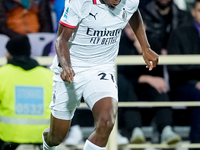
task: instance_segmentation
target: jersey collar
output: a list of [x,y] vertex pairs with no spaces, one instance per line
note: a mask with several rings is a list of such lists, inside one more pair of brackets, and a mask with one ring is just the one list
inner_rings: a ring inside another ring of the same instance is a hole
[[101,0],[93,0],[93,4],[98,4],[96,5],[103,4],[99,1]]

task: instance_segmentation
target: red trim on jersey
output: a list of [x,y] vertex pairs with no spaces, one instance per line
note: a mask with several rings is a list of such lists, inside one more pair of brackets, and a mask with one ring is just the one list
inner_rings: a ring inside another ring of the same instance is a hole
[[93,0],[93,4],[97,4],[97,0]]
[[76,26],[72,26],[65,23],[61,21],[59,21],[60,23],[61,24],[67,27],[74,29],[76,28]]

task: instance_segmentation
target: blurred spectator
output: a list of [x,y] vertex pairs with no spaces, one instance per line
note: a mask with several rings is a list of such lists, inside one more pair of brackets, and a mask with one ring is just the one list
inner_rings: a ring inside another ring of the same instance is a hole
[[[171,90],[171,95],[173,100],[178,101],[200,101],[200,66],[198,65],[170,65],[172,66],[168,66],[169,70]],[[200,0],[196,0],[194,8],[192,10],[192,15],[194,18],[194,20],[179,28],[173,32],[169,40],[168,49],[168,53],[171,54],[200,54]],[[200,143],[200,107],[190,107],[191,113],[191,124],[190,141],[193,143]]]
[[180,9],[186,11],[187,9],[186,1],[184,0],[174,0],[174,2],[178,7]]
[[151,1],[153,0],[140,0],[139,7],[140,9],[146,7],[147,4]]
[[56,17],[56,13],[54,11],[54,6],[55,0],[49,0],[49,3],[51,15],[52,20],[53,32],[56,33],[57,32],[57,28]]
[[5,57],[6,56],[7,48],[6,50],[6,45],[9,39],[9,37],[3,34],[0,34],[0,44],[1,42],[0,47],[0,57]]
[[[146,24],[146,29],[147,37],[151,46],[151,47],[155,52],[159,54],[166,55],[167,53],[167,45],[169,38],[169,37],[173,30],[177,29],[180,26],[184,23],[189,22],[187,21],[192,19],[191,14],[187,12],[182,10],[177,7],[173,0],[153,0],[147,4],[145,8],[141,9],[141,13],[145,24]],[[164,66],[160,65],[156,67],[156,69],[150,74],[150,78],[152,78],[153,76],[154,82],[150,82],[149,85],[154,88],[154,92],[155,94],[155,89],[162,97],[159,98],[160,101],[169,101],[170,99],[168,93],[170,89],[169,87],[168,76],[167,67],[165,64]],[[142,82],[143,84],[139,84],[137,87],[136,91],[139,96],[141,96],[141,99],[145,100],[145,96],[147,96],[148,92],[146,95],[142,92],[138,92],[140,91],[137,89],[149,90],[149,93],[153,93],[152,92],[144,82],[148,83],[149,81],[149,76],[144,76],[139,78],[139,81]],[[168,121],[173,118],[172,117],[170,113],[170,118],[168,115]],[[159,101],[154,98],[151,100],[157,101]],[[163,113],[163,117],[166,113]],[[172,110],[169,111],[172,113]],[[162,116],[160,119],[162,120]],[[144,74],[145,72],[141,73]],[[158,130],[160,130],[159,127]],[[172,124],[172,119],[171,122]]]
[[56,23],[57,21],[56,25],[57,23],[57,27],[58,29],[59,22],[64,10],[65,6],[65,0],[55,0],[54,6],[54,10],[56,14]]
[[[119,97],[119,101],[135,101],[133,102],[140,101],[170,101],[168,94],[168,90],[164,79],[163,78],[162,69],[158,65],[153,71],[149,71],[143,66],[118,66],[118,79]],[[125,128],[128,132],[130,139],[130,143],[143,143],[146,141],[143,132],[141,128],[143,124],[142,115],[141,117],[140,108],[119,108],[119,128]],[[180,141],[181,137],[172,131],[172,125],[173,121],[172,116],[172,112],[171,108],[163,107],[157,107],[155,117],[156,121],[155,122],[161,138],[159,142],[164,142],[168,144],[174,144]],[[119,50],[119,55],[140,55],[142,51],[139,43],[136,37],[129,24],[128,23],[122,34]],[[124,119],[124,125],[121,124],[122,119]]]
[[0,3],[0,33],[8,36],[11,38],[17,35],[22,34],[26,35],[27,33],[48,32],[53,32],[52,22],[51,17],[51,13],[50,9],[49,2],[48,0],[1,0]]
[[35,60],[30,58],[30,44],[27,36],[21,35],[15,37],[8,41],[6,45],[7,51],[7,64],[0,67],[0,127],[0,150],[14,150],[18,145],[22,143],[31,144],[42,144],[42,139],[41,134],[45,128],[49,126],[51,112],[48,106],[51,100],[52,90],[52,83],[53,72],[46,68],[40,66]]
[[141,13],[144,21],[146,25],[146,31],[148,38],[150,44],[153,50],[159,54],[161,54],[161,51],[166,51],[166,47],[170,33],[175,29],[180,26],[183,22],[188,21],[188,18],[191,18],[189,13],[181,10],[173,3],[173,0],[153,0],[149,3],[148,3],[144,9],[141,9]]
[[196,0],[174,0],[174,3],[182,10],[190,12],[193,7],[193,5],[195,1]]
[[56,0],[49,0],[49,2],[51,10],[53,10],[54,5],[55,1]]
[[195,0],[185,0],[186,5],[187,9],[185,9],[189,12],[191,12],[192,9],[195,2]]

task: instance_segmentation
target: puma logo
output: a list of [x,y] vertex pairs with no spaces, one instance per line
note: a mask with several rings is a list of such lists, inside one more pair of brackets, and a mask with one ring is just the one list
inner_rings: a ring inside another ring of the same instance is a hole
[[98,13],[95,14],[95,15],[91,13],[88,14],[92,16],[93,16],[96,21],[96,16]]

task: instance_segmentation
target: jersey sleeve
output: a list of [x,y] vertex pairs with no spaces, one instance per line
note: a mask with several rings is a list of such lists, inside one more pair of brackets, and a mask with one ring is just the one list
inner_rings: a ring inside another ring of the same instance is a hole
[[59,23],[65,26],[73,29],[76,28],[77,24],[80,22],[81,18],[81,2],[80,4],[79,0],[66,0],[65,3],[65,7],[61,18],[59,22],[61,22]]

